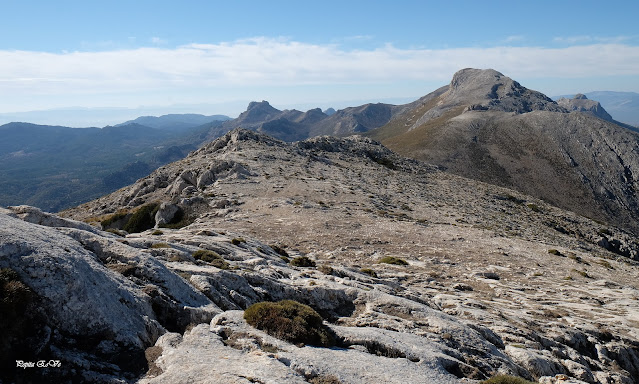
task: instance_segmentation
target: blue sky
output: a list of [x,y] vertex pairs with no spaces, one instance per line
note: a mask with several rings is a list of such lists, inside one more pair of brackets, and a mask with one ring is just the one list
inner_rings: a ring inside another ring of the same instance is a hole
[[[407,102],[422,96],[449,82],[454,72],[464,67],[494,68],[533,89],[552,95],[605,90],[639,92],[639,1],[519,1],[497,2],[456,1],[442,2],[418,1],[183,1],[22,1],[0,1],[0,122],[16,112],[56,109],[83,108],[97,111],[94,125],[116,122],[120,114],[109,120],[107,110],[128,110],[133,115],[142,111],[238,114],[249,101],[266,99],[279,108],[342,107],[370,101]],[[35,121],[64,124],[65,113],[57,111],[58,121]]]

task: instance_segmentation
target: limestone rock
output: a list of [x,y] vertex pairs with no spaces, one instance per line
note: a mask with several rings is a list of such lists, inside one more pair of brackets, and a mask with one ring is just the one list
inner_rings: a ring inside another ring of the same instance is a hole
[[156,213],[155,218],[155,228],[169,223],[173,220],[175,216],[180,210],[179,206],[169,203],[163,202]]
[[544,351],[534,351],[529,349],[519,348],[508,345],[505,349],[506,353],[535,377],[538,378],[544,376],[553,376],[566,373],[565,369],[561,363],[548,353]]

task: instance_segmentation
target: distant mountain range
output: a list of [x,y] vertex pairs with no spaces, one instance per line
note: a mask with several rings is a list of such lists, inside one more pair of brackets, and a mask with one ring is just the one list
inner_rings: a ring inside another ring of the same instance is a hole
[[[196,148],[200,141],[198,128],[182,124],[175,127],[153,128],[135,123],[103,128],[87,128],[81,129],[57,126],[47,126],[24,123],[10,123],[0,126],[0,160],[2,164],[0,171],[0,205],[30,204],[49,211],[57,211],[100,196],[133,182],[159,166],[181,158]],[[162,117],[152,121],[157,126],[177,116],[168,118]],[[203,129],[208,130],[222,121],[217,120],[206,123]],[[190,115],[192,123],[197,119]],[[181,118],[182,122],[190,120]]]
[[208,116],[197,114],[169,114],[158,117],[154,116],[144,116],[116,125],[117,126],[121,126],[131,124],[137,124],[157,129],[173,131],[178,131],[199,126],[216,121],[222,121],[231,120],[230,117],[223,115],[216,115]]
[[296,110],[279,110],[273,107],[266,101],[260,102],[251,102],[246,110],[235,119],[227,121],[209,131],[207,140],[211,140],[221,136],[232,129],[241,128],[249,129],[287,141],[294,141],[316,136],[325,135],[344,136],[368,131],[380,127],[388,122],[393,114],[404,107],[381,103],[373,104],[367,104],[357,107],[351,107],[336,111],[328,109],[326,114],[318,108],[303,112]]

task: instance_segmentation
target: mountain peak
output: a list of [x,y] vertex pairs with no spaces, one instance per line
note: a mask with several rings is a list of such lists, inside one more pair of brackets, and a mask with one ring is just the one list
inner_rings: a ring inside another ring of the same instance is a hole
[[512,79],[493,69],[479,69],[467,68],[459,71],[454,75],[445,98],[446,104],[451,105],[467,105],[476,110],[495,110],[509,112],[524,113],[536,110],[547,110],[561,112],[567,112],[559,106],[553,100],[540,92],[529,90]]
[[569,111],[583,112],[588,113],[595,116],[608,121],[613,121],[612,117],[601,105],[598,101],[588,99],[584,94],[578,93],[571,99],[565,98],[561,98],[557,101],[558,105],[559,105],[565,108]]
[[262,102],[258,102],[254,101],[250,102],[247,108],[247,111],[250,111],[254,109],[272,108],[274,109],[269,103],[268,101],[264,100],[260,101]]
[[454,74],[450,84],[451,89],[467,89],[482,88],[489,84],[491,85],[495,83],[505,76],[501,73],[492,69],[482,69],[467,68],[460,70]]
[[270,120],[280,113],[281,111],[271,106],[268,101],[262,100],[264,101],[258,102],[253,101],[249,103],[246,111],[241,114],[238,118],[237,121],[243,124],[260,122]]

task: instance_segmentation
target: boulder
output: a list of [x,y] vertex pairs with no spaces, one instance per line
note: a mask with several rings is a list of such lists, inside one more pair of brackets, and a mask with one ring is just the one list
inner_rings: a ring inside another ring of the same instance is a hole
[[160,206],[158,210],[155,215],[155,226],[156,228],[162,225],[170,223],[175,217],[178,212],[180,212],[180,207],[174,204],[163,202]]

